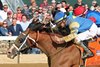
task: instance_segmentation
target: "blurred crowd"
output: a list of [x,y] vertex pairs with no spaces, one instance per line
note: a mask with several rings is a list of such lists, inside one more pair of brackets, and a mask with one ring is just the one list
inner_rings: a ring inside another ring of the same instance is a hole
[[[57,12],[62,11],[66,13],[68,15],[74,15],[78,16],[84,13],[89,10],[96,11],[100,12],[100,7],[97,2],[98,1],[94,0],[91,3],[91,7],[88,7],[88,4],[82,2],[82,0],[77,0],[76,4],[73,5],[75,6],[69,5],[71,4],[66,2],[68,1],[64,0],[60,1],[62,2],[58,2],[55,0],[51,0],[51,2],[49,5],[48,0],[43,0],[43,2],[38,6],[35,0],[30,0],[31,5],[24,4],[23,8],[19,7],[21,6],[17,7],[16,12],[16,13],[13,12],[9,9],[7,4],[4,4],[4,5],[0,7],[0,36],[17,36],[22,32],[26,30],[28,26],[32,21],[34,19],[38,19],[40,23],[46,24],[53,20],[53,18]],[[84,9],[78,9],[79,6],[84,8]],[[2,4],[2,3],[0,4],[1,6]],[[84,10],[85,8],[85,11]]]

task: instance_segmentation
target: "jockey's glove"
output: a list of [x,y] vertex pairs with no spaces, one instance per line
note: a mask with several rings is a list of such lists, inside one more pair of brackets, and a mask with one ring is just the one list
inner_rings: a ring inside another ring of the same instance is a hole
[[62,38],[66,41],[64,42],[68,42],[76,38],[77,36],[79,25],[77,22],[72,22],[69,26],[70,30],[70,34]]
[[64,42],[68,42],[72,40],[77,37],[77,34],[75,33],[71,33],[73,34],[68,34],[70,35],[64,37],[62,38],[66,41]]

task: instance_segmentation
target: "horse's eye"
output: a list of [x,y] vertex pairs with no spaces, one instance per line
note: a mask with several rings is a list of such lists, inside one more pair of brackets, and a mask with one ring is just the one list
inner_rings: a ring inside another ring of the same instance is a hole
[[20,43],[24,42],[24,40],[25,39],[21,38],[19,40]]

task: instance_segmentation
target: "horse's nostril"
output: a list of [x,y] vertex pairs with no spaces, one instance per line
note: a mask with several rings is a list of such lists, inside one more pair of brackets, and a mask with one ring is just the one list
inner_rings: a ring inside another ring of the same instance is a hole
[[11,52],[8,52],[8,54],[11,54]]

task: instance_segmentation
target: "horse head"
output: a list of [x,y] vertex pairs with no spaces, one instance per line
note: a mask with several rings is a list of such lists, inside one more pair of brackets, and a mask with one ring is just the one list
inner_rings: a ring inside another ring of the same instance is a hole
[[[8,51],[7,51],[7,55],[10,58],[13,59],[14,57],[17,56],[17,54],[19,54],[21,52],[23,53],[23,51],[24,51],[30,47],[26,43],[27,36],[25,34],[22,33],[22,34],[19,35],[13,44],[11,44],[10,48],[8,49]],[[24,39],[22,40],[22,38]],[[24,38],[23,37],[24,37]]]
[[[15,56],[17,56],[17,54],[19,54],[20,52],[22,53],[28,50],[29,48],[33,47],[33,46],[36,47],[36,45],[34,45],[34,44],[36,44],[35,40],[31,38],[34,41],[32,43],[33,45],[32,45],[31,44],[29,45],[29,43],[31,43],[31,42],[29,42],[29,39],[30,37],[29,37],[29,31],[31,30],[31,31],[37,31],[37,30],[40,30],[41,29],[40,26],[43,26],[42,25],[37,23],[38,20],[33,20],[32,23],[29,26],[25,32],[22,33],[17,38],[14,43],[12,44],[11,47],[8,49],[8,51],[7,51],[7,55],[9,58],[13,59]],[[35,35],[34,36],[35,36]],[[29,42],[29,43],[28,42]],[[33,44],[34,43],[34,44]]]

